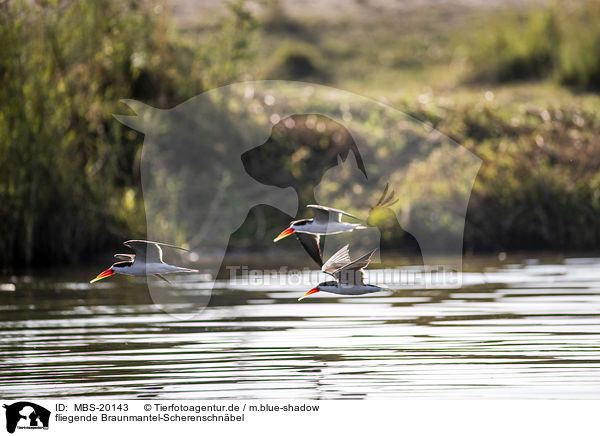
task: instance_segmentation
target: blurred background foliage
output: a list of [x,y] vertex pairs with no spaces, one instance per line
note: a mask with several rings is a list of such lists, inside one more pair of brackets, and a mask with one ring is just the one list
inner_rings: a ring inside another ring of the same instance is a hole
[[[600,240],[600,121],[600,0],[509,2],[392,2],[369,0],[351,2],[343,9],[333,0],[316,8],[282,0],[217,2],[100,0],[93,2],[1,0],[0,6],[0,265],[8,267],[80,260],[114,246],[126,238],[144,236],[145,220],[139,178],[139,159],[143,136],[117,122],[111,114],[129,112],[118,100],[129,97],[160,108],[172,107],[205,90],[237,81],[268,78],[310,81],[335,86],[384,101],[450,136],[484,160],[471,197],[465,230],[465,249],[477,251],[531,250],[596,250]],[[419,168],[419,180],[433,177],[445,160],[432,156],[432,162]],[[253,232],[241,232],[240,247],[265,246]],[[363,130],[377,134],[378,125],[366,123]],[[273,221],[266,228],[276,228],[282,223]],[[273,236],[262,231],[262,239]]]
[[580,90],[600,90],[600,25],[600,2],[593,0],[584,0],[579,2],[556,2],[551,7],[530,10],[525,14],[509,12],[486,23],[484,28],[479,31],[478,39],[470,54],[470,60],[474,66],[474,78],[498,82],[533,79],[552,79],[561,84],[568,85]]
[[245,64],[252,56],[255,21],[240,4],[232,4],[227,18],[223,20],[210,39],[198,47],[194,41],[179,37],[164,4],[146,1],[128,2],[105,0],[86,2],[50,0],[33,2],[7,1],[0,3],[0,233],[0,265],[36,264],[44,262],[74,261],[84,253],[102,249],[130,235],[143,235],[145,223],[137,166],[143,137],[115,120],[111,115],[125,110],[118,100],[125,98],[137,99],[159,107],[170,107],[210,87],[218,86],[236,79],[245,71]]

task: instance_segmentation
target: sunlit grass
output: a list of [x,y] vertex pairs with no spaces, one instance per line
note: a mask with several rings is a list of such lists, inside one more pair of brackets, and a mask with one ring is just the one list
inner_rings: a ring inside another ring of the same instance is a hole
[[473,68],[472,74],[475,79],[498,82],[504,82],[518,80],[547,79],[582,90],[596,90],[600,88],[600,0],[585,0],[578,2],[555,2],[550,6],[523,11],[508,11],[483,21],[471,39],[469,55]]
[[[452,4],[422,9],[378,10],[365,1],[353,13],[292,15],[273,0],[267,8],[252,9],[240,2],[231,3],[228,10],[200,14],[196,22],[189,17],[184,28],[178,28],[166,7],[148,2],[129,6],[110,0],[91,5],[72,3],[61,9],[60,2],[28,3],[0,2],[0,35],[3,41],[0,64],[0,170],[0,265],[52,259],[56,261],[105,246],[112,240],[143,232],[144,222],[137,168],[142,137],[117,123],[111,115],[126,110],[118,103],[122,97],[136,98],[154,106],[171,107],[203,91],[237,81],[268,78],[311,81],[340,88],[384,102],[440,130],[485,160],[470,204],[466,246],[478,249],[516,247],[525,243],[532,248],[590,248],[600,242],[600,176],[600,97],[589,92],[600,85],[600,0],[502,10],[486,8],[455,9]],[[365,132],[379,134],[376,123],[364,123]]]

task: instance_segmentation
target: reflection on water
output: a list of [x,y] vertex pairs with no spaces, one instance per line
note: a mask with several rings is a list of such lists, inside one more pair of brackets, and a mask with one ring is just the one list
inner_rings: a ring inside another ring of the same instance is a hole
[[[234,399],[279,398],[315,399],[370,398],[600,398],[600,259],[569,259],[550,265],[529,261],[500,268],[482,267],[463,276],[463,289],[392,291],[360,297],[344,297],[321,293],[300,302],[296,300],[307,288],[245,288],[223,281],[213,293],[209,308],[188,322],[168,315],[162,310],[186,312],[186,305],[158,308],[151,303],[146,286],[121,277],[91,287],[86,283],[87,271],[80,272],[81,281],[73,282],[49,278],[17,279],[16,290],[0,290],[0,391],[3,398],[96,396],[105,398]],[[201,287],[174,292],[207,292]]]

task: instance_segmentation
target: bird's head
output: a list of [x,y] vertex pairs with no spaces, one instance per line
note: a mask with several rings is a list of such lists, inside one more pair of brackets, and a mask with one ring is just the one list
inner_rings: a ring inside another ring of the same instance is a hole
[[123,261],[115,263],[109,268],[101,273],[89,282],[92,283],[113,275],[117,273],[123,272],[129,268],[130,268],[133,262],[131,261]]
[[298,299],[298,301],[299,301],[305,298],[310,295],[320,291],[327,291],[329,287],[330,288],[337,287],[337,282],[335,281],[326,281],[328,282],[323,282],[318,285],[314,288],[305,293],[303,296]]
[[291,222],[289,227],[280,233],[274,240],[274,242],[276,242],[292,234],[297,231],[302,230],[303,226],[304,226],[312,220],[305,219],[300,220]]

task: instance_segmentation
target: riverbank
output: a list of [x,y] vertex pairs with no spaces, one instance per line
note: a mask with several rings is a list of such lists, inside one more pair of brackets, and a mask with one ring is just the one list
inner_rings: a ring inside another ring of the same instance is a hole
[[[72,4],[65,13],[52,6],[2,4],[2,37],[9,42],[1,50],[0,125],[0,216],[0,263],[4,268],[72,262],[91,253],[104,252],[132,237],[144,237],[146,224],[138,164],[143,136],[119,124],[111,115],[128,111],[118,100],[130,97],[166,109],[206,90],[244,80],[277,78],[312,82],[340,88],[384,102],[441,131],[483,160],[471,197],[465,229],[466,252],[509,252],[523,250],[595,250],[600,244],[600,101],[594,90],[599,81],[593,51],[587,49],[597,32],[593,19],[598,16],[600,1],[584,1],[563,11],[545,2],[424,2],[414,3],[358,2],[347,10],[328,2],[327,13],[317,14],[289,2],[235,3],[228,9],[198,6],[194,9],[147,3],[134,7],[107,0],[103,8]],[[268,235],[280,229],[282,222],[267,219],[260,240],[255,232],[240,232],[231,249],[266,247]],[[543,43],[548,30],[552,30],[553,46]]]

